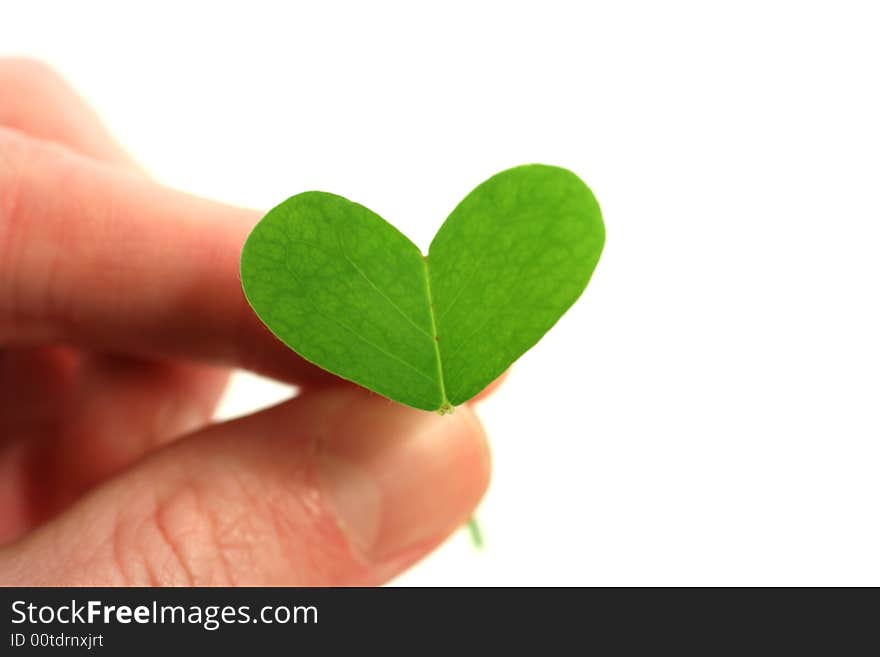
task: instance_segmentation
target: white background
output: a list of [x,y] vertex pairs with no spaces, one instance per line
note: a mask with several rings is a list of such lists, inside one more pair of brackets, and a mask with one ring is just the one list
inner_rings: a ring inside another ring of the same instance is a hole
[[[872,2],[515,3],[281,3],[46,2],[27,0],[0,3],[0,51],[43,57],[67,75],[155,176],[170,185],[237,204],[267,208],[304,189],[338,192],[379,212],[424,247],[457,201],[479,181],[508,166],[536,161],[569,166],[590,184],[603,206],[608,235],[605,254],[585,295],[542,343],[520,360],[502,391],[479,409],[495,449],[495,478],[480,513],[489,546],[476,554],[464,532],[398,582],[404,584],[730,584],[880,584],[880,417],[880,293],[880,36]],[[223,402],[224,417],[252,410],[290,394],[286,388],[242,376]]]

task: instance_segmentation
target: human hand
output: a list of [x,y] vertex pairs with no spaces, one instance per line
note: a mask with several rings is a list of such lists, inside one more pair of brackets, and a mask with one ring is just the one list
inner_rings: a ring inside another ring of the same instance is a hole
[[[0,583],[8,585],[337,585],[382,583],[425,555],[467,519],[488,485],[489,461],[484,432],[467,406],[446,417],[406,408],[340,381],[297,357],[262,327],[243,298],[238,275],[240,248],[260,214],[181,194],[147,180],[78,97],[54,73],[36,62],[0,59],[0,545]],[[220,424],[209,423],[231,367],[244,367],[301,386],[300,397],[250,416]]]

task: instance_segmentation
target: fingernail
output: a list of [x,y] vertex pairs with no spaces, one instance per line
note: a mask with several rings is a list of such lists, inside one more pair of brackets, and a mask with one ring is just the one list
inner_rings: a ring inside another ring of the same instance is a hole
[[423,544],[439,541],[466,521],[485,490],[488,478],[489,461],[484,432],[470,410],[463,406],[450,415],[418,411],[371,396],[358,395],[353,403],[335,417],[332,429],[320,444],[317,459],[320,484],[342,530],[355,550],[372,562],[381,562]]

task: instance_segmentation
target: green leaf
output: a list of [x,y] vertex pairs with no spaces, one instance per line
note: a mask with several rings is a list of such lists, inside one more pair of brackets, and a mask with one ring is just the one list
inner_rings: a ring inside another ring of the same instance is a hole
[[554,325],[585,289],[604,245],[604,229],[598,204],[588,187],[571,171],[546,165],[525,165],[499,173],[475,188],[452,212],[435,237],[426,256],[398,230],[365,207],[329,193],[307,192],[291,197],[267,213],[251,233],[242,252],[241,272],[244,291],[253,309],[273,333],[304,358],[329,371],[397,401],[420,409],[448,411],[479,393],[534,344]]

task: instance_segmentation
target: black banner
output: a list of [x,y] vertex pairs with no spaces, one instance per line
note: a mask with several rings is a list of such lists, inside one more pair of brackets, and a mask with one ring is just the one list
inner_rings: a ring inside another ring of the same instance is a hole
[[795,643],[808,642],[813,649],[824,645],[838,655],[847,643],[860,644],[859,635],[875,625],[877,607],[875,590],[735,589],[408,589],[404,588],[350,589],[134,589],[78,588],[62,589],[0,588],[4,632],[0,646],[0,655],[31,653],[130,655],[163,653],[178,654],[259,650],[258,654],[294,654],[307,648],[321,654],[337,654],[359,648],[410,654],[442,648],[470,655],[477,646],[482,650],[513,645],[538,654],[582,654],[601,644],[614,652],[663,647],[737,647],[751,652],[786,651]]

